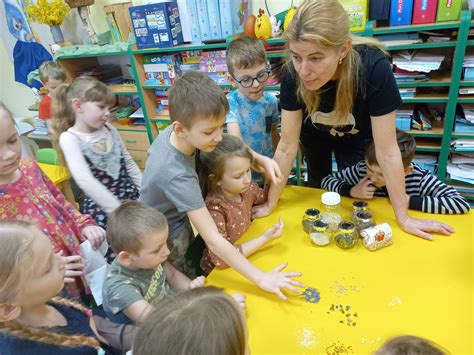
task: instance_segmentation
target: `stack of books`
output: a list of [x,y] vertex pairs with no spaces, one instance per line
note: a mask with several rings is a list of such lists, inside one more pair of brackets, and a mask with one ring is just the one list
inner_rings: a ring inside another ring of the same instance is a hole
[[460,181],[474,185],[474,157],[466,155],[458,154],[454,154],[448,163],[447,171],[452,179]]
[[430,53],[418,51],[404,51],[398,53],[393,56],[393,64],[398,68],[408,71],[413,72],[417,71],[418,72],[428,73],[431,71],[439,69],[445,57],[441,55],[435,55]]
[[414,108],[413,105],[408,105],[404,107],[396,110],[396,128],[400,129],[401,130],[410,130],[411,126],[411,122]]
[[429,171],[434,174],[436,173],[437,163],[437,161],[435,157],[431,155],[425,154],[415,154],[413,161],[414,162],[422,168]]
[[45,120],[38,117],[34,117],[33,120],[34,130],[32,133],[33,135],[40,136],[48,136],[48,131]]
[[454,131],[457,133],[474,133],[474,104],[464,104],[462,106],[457,104],[456,110],[456,114]]
[[418,71],[410,71],[399,68],[395,66],[393,68],[394,75],[397,82],[398,83],[411,83],[415,82],[426,81],[430,79],[430,75],[426,73],[422,73]]
[[399,88],[400,95],[402,99],[405,98],[414,98],[416,94],[416,88]]
[[207,74],[210,78],[218,84],[229,84],[227,74],[227,68],[225,50],[218,50],[212,51],[202,52],[201,57],[199,64],[200,71]]
[[473,80],[474,82],[474,55],[472,54],[468,54],[464,57],[463,66],[463,80]]
[[144,58],[145,84],[148,85],[173,85],[176,78],[180,73],[181,56],[178,52],[178,54],[164,55],[153,55],[145,56]]
[[451,147],[457,152],[474,152],[474,139],[465,138],[467,139],[462,138],[464,139],[453,139],[451,142]]

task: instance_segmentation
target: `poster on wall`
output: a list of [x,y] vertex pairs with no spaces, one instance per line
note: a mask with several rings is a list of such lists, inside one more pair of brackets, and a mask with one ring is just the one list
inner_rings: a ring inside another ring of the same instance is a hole
[[27,82],[27,77],[30,72],[38,68],[41,63],[48,60],[52,60],[52,56],[42,45],[37,42],[25,15],[22,4],[14,0],[3,0],[0,9],[0,18],[6,18],[8,21],[1,21],[0,25],[1,29],[1,36],[4,42],[8,56],[12,59],[14,66],[15,80],[30,87],[34,87],[39,89],[42,85],[39,81],[34,81],[31,84]]

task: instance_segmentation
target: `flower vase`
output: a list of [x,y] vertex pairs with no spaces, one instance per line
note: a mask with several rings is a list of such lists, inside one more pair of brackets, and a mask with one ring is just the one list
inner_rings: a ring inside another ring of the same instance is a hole
[[59,25],[53,25],[49,27],[54,41],[56,43],[63,43],[64,41],[64,39],[62,31]]

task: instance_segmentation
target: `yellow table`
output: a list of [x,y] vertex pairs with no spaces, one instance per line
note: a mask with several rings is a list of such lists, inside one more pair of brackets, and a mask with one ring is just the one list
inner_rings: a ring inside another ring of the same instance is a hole
[[66,199],[74,205],[76,206],[76,202],[69,182],[71,175],[69,171],[66,167],[62,166],[50,165],[52,164],[37,163],[41,169],[56,186],[61,189]]
[[[291,186],[286,188],[274,213],[266,218],[256,220],[241,240],[247,240],[260,234],[282,216],[286,225],[284,235],[249,258],[256,265],[266,271],[285,261],[289,262],[288,271],[302,271],[301,281],[308,287],[316,288],[320,293],[320,303],[310,303],[299,296],[288,293],[289,301],[281,301],[277,296],[263,291],[231,269],[213,271],[208,278],[207,284],[223,287],[229,292],[238,292],[247,294],[247,315],[250,337],[249,341],[252,354],[285,354],[304,353],[343,354],[347,353],[367,354],[376,349],[388,338],[397,335],[408,334],[426,337],[444,346],[454,354],[472,354],[473,317],[472,300],[473,212],[460,216],[435,216],[438,220],[449,224],[457,229],[451,237],[439,236],[432,242],[408,235],[399,228],[388,200],[383,197],[368,201],[377,223],[388,222],[394,231],[394,245],[370,253],[360,243],[350,250],[342,250],[333,243],[324,247],[315,246],[302,229],[301,222],[305,209],[312,207],[319,208],[322,190]],[[348,219],[351,208],[352,199],[342,198],[343,218]],[[412,212],[412,216],[430,218],[434,215]],[[348,325],[347,317],[356,325]],[[336,308],[341,304],[345,313]]]

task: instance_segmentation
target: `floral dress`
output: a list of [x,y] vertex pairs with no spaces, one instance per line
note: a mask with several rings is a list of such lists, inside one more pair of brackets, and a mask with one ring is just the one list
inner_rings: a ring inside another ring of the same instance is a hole
[[[80,243],[86,240],[81,232],[84,227],[95,225],[94,221],[90,216],[82,214],[69,202],[65,198],[61,192],[40,169],[36,162],[28,158],[22,158],[19,165],[21,176],[18,181],[5,185],[0,185],[0,220],[19,220],[33,223],[49,238],[56,251],[62,251],[65,256],[78,255]],[[81,278],[76,278],[76,282],[64,285],[66,290],[71,296],[78,296],[84,288]]]
[[[139,196],[139,192],[138,188],[128,173],[122,149],[121,139],[117,132],[106,126],[112,136],[113,142],[111,149],[107,152],[97,152],[94,150],[74,133],[70,131],[68,131],[76,136],[80,144],[81,150],[94,177],[102,184],[122,202],[129,200],[137,200]],[[85,213],[91,215],[99,226],[106,228],[107,222],[107,213],[91,198],[86,196],[80,206],[81,213]]]

